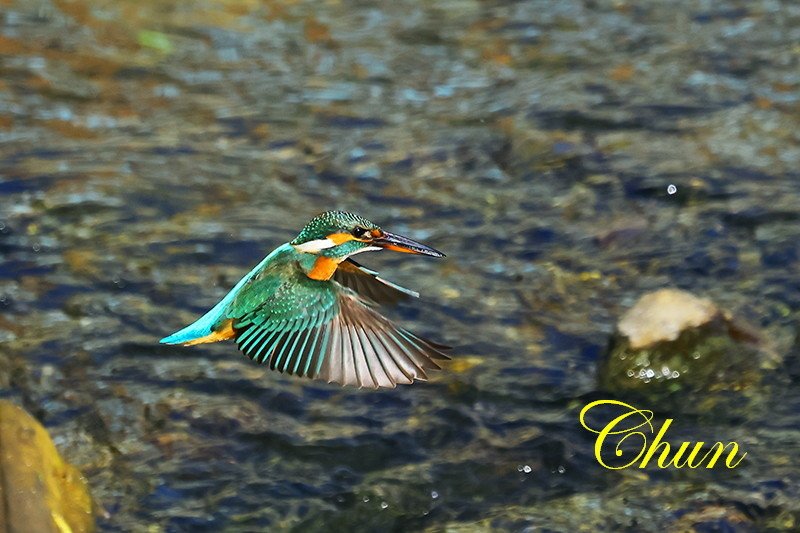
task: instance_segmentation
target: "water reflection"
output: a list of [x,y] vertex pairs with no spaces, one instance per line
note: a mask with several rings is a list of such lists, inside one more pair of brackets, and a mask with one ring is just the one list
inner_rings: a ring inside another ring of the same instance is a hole
[[[644,4],[620,2],[278,2],[18,1],[0,6],[0,254],[0,356],[4,394],[41,416],[65,456],[85,472],[96,497],[108,511],[103,530],[404,529],[642,529],[694,527],[792,529],[800,519],[796,435],[800,395],[780,379],[768,389],[769,411],[742,412],[738,423],[687,418],[681,440],[716,440],[718,434],[748,443],[748,464],[730,472],[604,472],[592,458],[591,439],[577,425],[577,412],[596,391],[595,368],[617,318],[645,291],[671,285],[706,295],[761,328],[791,372],[800,285],[795,282],[800,254],[798,87],[792,22],[800,15],[791,1]],[[366,263],[422,295],[422,304],[393,311],[413,330],[455,345],[456,361],[428,384],[375,393],[295,381],[254,366],[228,345],[186,350],[157,346],[156,340],[209,308],[264,254],[293,235],[313,214],[332,207],[351,210],[447,252],[447,262],[411,262],[381,254]]]

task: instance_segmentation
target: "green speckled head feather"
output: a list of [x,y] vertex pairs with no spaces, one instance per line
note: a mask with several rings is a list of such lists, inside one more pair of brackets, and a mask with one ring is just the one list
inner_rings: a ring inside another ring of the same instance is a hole
[[301,231],[298,235],[290,244],[297,245],[311,241],[326,238],[328,235],[336,233],[349,233],[356,227],[361,227],[370,230],[376,229],[380,231],[379,227],[370,221],[358,215],[343,211],[326,211],[314,217]]

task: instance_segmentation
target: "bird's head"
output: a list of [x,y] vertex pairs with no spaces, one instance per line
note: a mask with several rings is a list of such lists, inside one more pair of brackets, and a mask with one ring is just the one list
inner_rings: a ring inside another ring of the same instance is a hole
[[387,232],[367,219],[351,213],[342,211],[327,211],[313,218],[290,244],[300,252],[326,256],[331,258],[342,259],[363,252],[385,249],[402,252],[443,258],[444,254],[428,246],[405,237]]

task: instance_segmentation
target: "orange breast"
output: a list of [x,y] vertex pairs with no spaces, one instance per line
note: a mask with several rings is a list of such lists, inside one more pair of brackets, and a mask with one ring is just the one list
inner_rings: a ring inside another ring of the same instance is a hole
[[338,260],[323,256],[319,256],[315,261],[312,269],[306,274],[309,278],[317,280],[327,280],[331,278],[339,264]]

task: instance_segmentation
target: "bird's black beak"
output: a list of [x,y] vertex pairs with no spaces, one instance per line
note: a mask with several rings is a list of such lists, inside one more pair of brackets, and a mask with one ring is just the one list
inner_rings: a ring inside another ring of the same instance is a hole
[[381,236],[373,239],[370,244],[389,250],[406,253],[425,255],[436,257],[443,257],[446,255],[435,249],[413,240],[405,237],[387,232],[384,232]]

